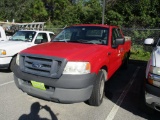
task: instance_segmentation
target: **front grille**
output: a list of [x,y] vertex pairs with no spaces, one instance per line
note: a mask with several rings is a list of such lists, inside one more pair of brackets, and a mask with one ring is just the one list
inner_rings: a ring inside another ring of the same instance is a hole
[[37,55],[33,55],[21,54],[20,57],[20,69],[24,72],[37,75],[40,76],[50,77],[55,78],[59,78],[61,75],[63,71],[66,64],[66,59],[54,57],[43,56]]

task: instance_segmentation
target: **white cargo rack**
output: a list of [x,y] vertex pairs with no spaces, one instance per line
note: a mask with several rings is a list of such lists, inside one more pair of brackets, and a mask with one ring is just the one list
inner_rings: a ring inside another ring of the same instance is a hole
[[19,30],[43,30],[44,28],[44,26],[45,22],[37,22],[25,23],[21,23],[7,22],[0,22],[0,26],[2,26],[5,30],[6,31],[11,32],[15,32]]

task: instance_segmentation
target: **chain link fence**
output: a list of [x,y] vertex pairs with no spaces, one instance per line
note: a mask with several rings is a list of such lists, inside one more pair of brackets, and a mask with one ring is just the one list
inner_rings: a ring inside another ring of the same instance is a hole
[[[144,44],[143,44],[145,39],[148,38],[154,38],[155,42],[156,40],[157,42],[160,37],[160,29],[140,29],[126,28],[122,28],[123,34],[126,36],[130,36],[132,41],[132,49],[130,50],[135,51],[140,51],[145,50],[143,51],[151,52],[153,48],[148,46],[144,46]],[[51,31],[52,31],[56,34],[57,34],[65,28],[65,27],[63,28],[44,28],[44,30]]]
[[122,28],[122,30],[125,36],[129,36],[132,37],[132,42],[136,44],[141,44],[142,45],[145,39],[148,38],[154,38],[155,42],[156,41],[159,39],[160,35],[160,29],[136,29],[126,28]]
[[55,33],[56,34],[57,34],[65,28],[44,28],[44,30],[49,31],[51,31]]
[[138,29],[126,28],[122,28],[122,30],[125,36],[130,36],[132,41],[132,50],[135,51],[140,51],[145,50],[143,51],[151,52],[153,48],[148,46],[144,46],[144,44],[143,44],[145,39],[148,38],[152,38],[157,42],[160,37],[160,29]]

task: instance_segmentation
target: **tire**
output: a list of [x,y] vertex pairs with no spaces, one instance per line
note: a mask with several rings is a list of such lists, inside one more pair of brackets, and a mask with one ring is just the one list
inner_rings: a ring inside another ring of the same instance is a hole
[[97,76],[93,89],[90,99],[87,101],[89,105],[94,106],[100,106],[103,100],[105,85],[105,79],[106,71],[104,70],[100,70]]
[[146,114],[153,115],[155,110],[154,109],[149,107],[146,102],[145,93],[146,95],[144,86],[142,86],[141,88],[141,92],[140,90],[142,96],[140,102],[141,100],[140,104],[142,111],[144,111]]
[[154,109],[149,107],[149,105],[148,107],[146,102],[145,101],[143,108],[144,112],[150,115],[153,115],[155,110]]
[[125,58],[123,63],[122,66],[123,69],[127,69],[128,67],[129,60],[129,56],[127,52],[126,58]]
[[12,59],[12,60],[10,64],[10,69],[9,67],[10,71],[13,71],[14,67],[16,63],[16,57],[15,55]]

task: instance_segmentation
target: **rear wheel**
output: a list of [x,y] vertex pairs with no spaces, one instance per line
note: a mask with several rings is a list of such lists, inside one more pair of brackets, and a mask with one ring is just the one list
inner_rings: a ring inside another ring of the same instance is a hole
[[88,99],[88,104],[93,106],[97,106],[101,105],[101,104],[103,100],[104,93],[105,83],[105,74],[106,76],[105,72],[106,74],[105,70],[100,70],[99,72],[93,88],[92,94],[89,100]]
[[129,58],[129,53],[127,53],[127,54],[122,65],[123,70],[124,69],[127,69],[128,68]]

